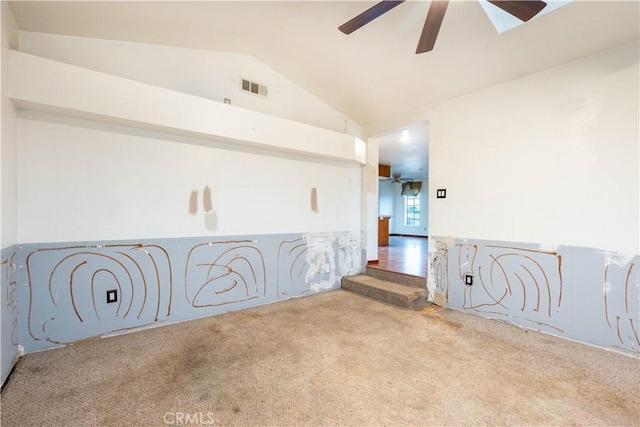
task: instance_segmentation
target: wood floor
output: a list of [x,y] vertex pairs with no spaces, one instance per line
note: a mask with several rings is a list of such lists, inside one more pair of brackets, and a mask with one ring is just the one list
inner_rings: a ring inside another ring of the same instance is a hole
[[428,237],[389,236],[389,246],[380,246],[378,249],[378,263],[369,265],[369,267],[389,271],[397,272],[420,277],[427,277],[428,249]]

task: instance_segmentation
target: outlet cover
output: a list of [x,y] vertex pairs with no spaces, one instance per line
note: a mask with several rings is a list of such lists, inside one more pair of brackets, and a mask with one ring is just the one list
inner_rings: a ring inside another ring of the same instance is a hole
[[437,198],[446,198],[446,189],[437,189]]
[[118,298],[117,291],[117,289],[112,289],[114,290],[108,290],[106,291],[107,299],[107,303],[112,303],[117,302]]
[[473,284],[473,275],[468,273],[464,275],[464,284],[467,286],[472,286]]

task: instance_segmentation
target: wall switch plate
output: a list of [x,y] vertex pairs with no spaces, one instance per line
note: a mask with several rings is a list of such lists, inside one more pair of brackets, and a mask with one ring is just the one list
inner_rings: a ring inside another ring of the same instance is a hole
[[473,275],[468,273],[464,275],[464,284],[467,286],[472,286],[473,284]]
[[114,290],[108,290],[106,291],[107,299],[107,303],[112,303],[117,302],[118,298],[117,291],[117,289],[112,289]]
[[437,189],[437,198],[446,198],[446,189]]

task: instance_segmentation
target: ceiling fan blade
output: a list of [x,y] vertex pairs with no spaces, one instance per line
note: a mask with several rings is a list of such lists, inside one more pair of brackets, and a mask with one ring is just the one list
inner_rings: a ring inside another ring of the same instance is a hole
[[385,0],[378,3],[342,25],[338,29],[345,34],[350,34],[363,26],[387,12],[405,1],[406,0],[395,1]]
[[537,15],[540,11],[546,7],[547,3],[543,1],[536,1],[522,0],[518,1],[498,0],[488,0],[488,2],[498,7],[525,22]]
[[432,0],[419,41],[416,51],[416,54],[428,52],[433,49],[448,5],[448,0]]

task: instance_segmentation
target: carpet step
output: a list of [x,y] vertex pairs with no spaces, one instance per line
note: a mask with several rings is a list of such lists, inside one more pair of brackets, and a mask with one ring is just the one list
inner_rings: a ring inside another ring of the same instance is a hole
[[341,283],[343,289],[368,297],[389,303],[400,307],[412,309],[419,309],[429,304],[427,296],[427,292],[426,288],[420,289],[413,286],[408,286],[381,279],[369,275],[359,274],[361,275],[343,277]]
[[378,278],[379,279],[388,281],[404,285],[409,286],[420,288],[426,288],[426,284],[427,280],[425,277],[420,277],[396,272],[388,271],[380,269],[373,267],[366,267],[366,275]]

